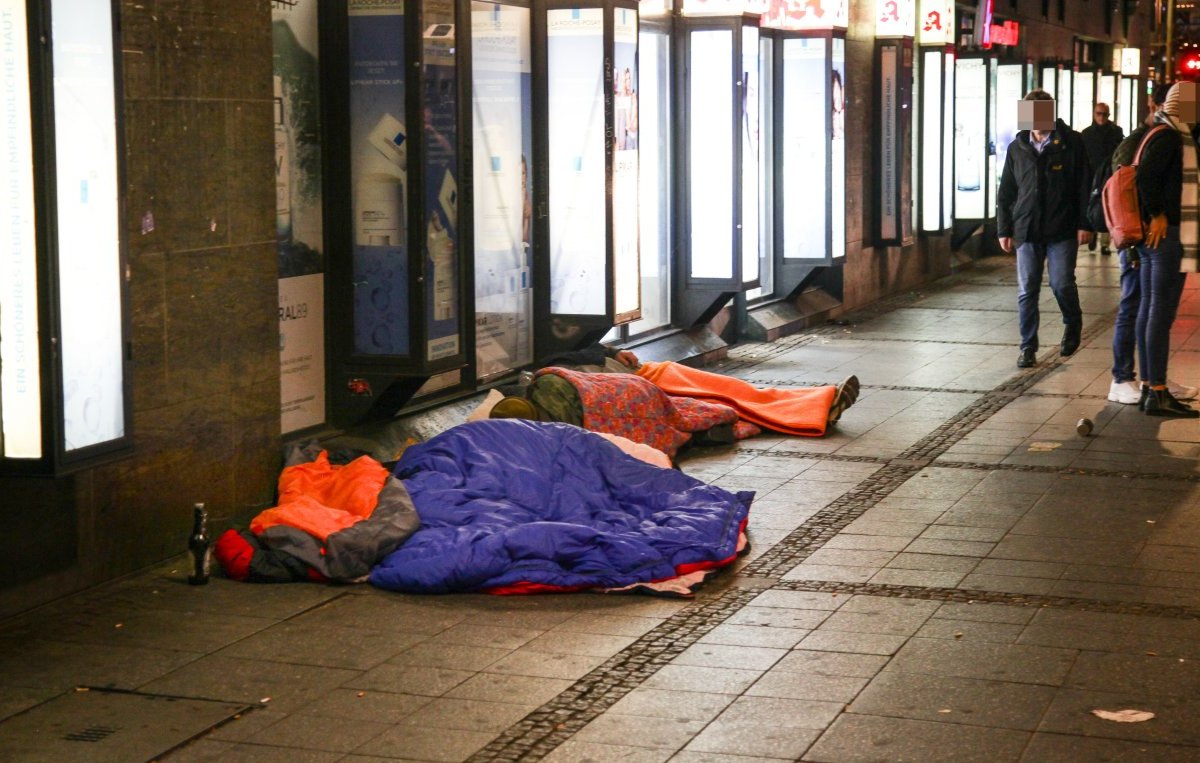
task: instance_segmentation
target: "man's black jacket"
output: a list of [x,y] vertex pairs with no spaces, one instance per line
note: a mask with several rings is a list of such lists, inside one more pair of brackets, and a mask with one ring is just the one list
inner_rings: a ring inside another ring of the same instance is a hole
[[1018,243],[1046,244],[1075,238],[1079,230],[1092,230],[1085,214],[1091,187],[1092,175],[1084,146],[1079,135],[1059,119],[1043,152],[1039,154],[1030,142],[1030,131],[1021,131],[1009,146],[1002,174],[997,201],[997,237],[1012,237]]
[[1117,125],[1110,121],[1102,125],[1094,123],[1083,130],[1080,134],[1084,144],[1090,165],[1093,171],[1110,158],[1113,152],[1124,138],[1123,130]]

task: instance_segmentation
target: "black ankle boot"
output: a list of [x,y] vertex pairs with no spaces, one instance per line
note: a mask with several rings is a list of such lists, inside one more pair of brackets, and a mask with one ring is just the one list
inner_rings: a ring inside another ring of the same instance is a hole
[[1082,326],[1075,324],[1066,324],[1060,346],[1060,354],[1064,357],[1070,356],[1078,350],[1081,342],[1081,334]]
[[1140,388],[1140,395],[1138,403],[1138,407],[1139,411],[1145,412],[1146,408],[1146,404],[1149,396],[1150,388],[1148,384],[1142,384]]
[[1156,390],[1150,388],[1143,411],[1148,415],[1163,417],[1188,418],[1200,418],[1200,411],[1191,408],[1175,399],[1167,389]]

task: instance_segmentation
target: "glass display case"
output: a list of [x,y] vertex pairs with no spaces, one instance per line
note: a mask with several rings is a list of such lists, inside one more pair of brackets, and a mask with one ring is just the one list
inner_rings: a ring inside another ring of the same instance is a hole
[[[126,347],[128,328],[127,272],[121,214],[124,173],[120,115],[121,92],[114,4],[109,0],[50,1],[28,4],[22,0],[0,0],[0,14],[8,31],[0,42],[5,62],[0,103],[0,137],[6,149],[0,167],[0,183],[6,190],[6,213],[0,216],[0,233],[6,245],[0,261],[0,474],[57,474],[129,452],[131,416]],[[43,40],[43,45],[29,49],[26,39]]]
[[676,70],[678,91],[685,106],[678,131],[680,262],[675,315],[676,322],[687,327],[712,312],[735,293],[759,286],[760,183],[763,171],[759,124],[760,112],[760,39],[757,16],[684,17],[678,20],[682,64]]
[[[349,257],[330,257],[331,341],[334,368],[331,389],[331,416],[338,425],[356,420],[372,408],[386,416],[415,393],[460,384],[465,359],[462,251],[471,251],[472,241],[460,230],[458,214],[461,155],[459,127],[463,120],[458,71],[467,69],[455,4],[450,0],[342,0],[321,5],[322,50],[327,50],[323,89],[330,169],[325,196],[330,211],[329,244],[332,250],[349,250]],[[426,380],[441,372],[437,385],[426,386]]]
[[639,127],[638,4],[630,2],[549,3],[536,27],[544,31],[543,59],[545,68],[544,111],[538,116],[545,125],[545,140],[535,142],[546,180],[537,193],[535,223],[544,229],[544,249],[535,241],[537,280],[549,285],[536,299],[535,337],[540,355],[577,348],[597,340],[614,326],[640,318],[641,268],[639,258]]
[[1093,111],[1096,100],[1096,71],[1076,71],[1074,79],[1074,89],[1072,115],[1070,123],[1075,131],[1081,131],[1093,123]]
[[532,256],[534,239],[531,160],[533,155],[531,31],[530,8],[477,1],[471,2],[471,119],[474,151],[473,172],[475,375],[480,381],[506,373],[533,362],[533,279]]
[[921,46],[919,50],[920,64],[920,95],[918,117],[919,155],[920,159],[917,175],[919,226],[923,232],[940,232],[950,228],[952,219],[954,143],[953,139],[954,55],[952,51],[940,46]]
[[966,57],[955,60],[954,197],[955,218],[961,220],[985,220],[988,207],[988,190],[987,175],[990,143],[988,109],[990,94],[987,60],[979,57]]
[[995,159],[997,170],[994,176],[993,199],[998,191],[1000,178],[1004,167],[1008,149],[1019,131],[1018,118],[1018,104],[1024,96],[1025,67],[1020,64],[1009,64],[1003,63],[998,66],[996,82],[996,126]]

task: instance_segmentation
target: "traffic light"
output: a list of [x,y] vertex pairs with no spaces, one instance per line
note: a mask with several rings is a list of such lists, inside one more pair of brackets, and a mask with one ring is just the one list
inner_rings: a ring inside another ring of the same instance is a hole
[[1193,81],[1200,80],[1200,50],[1192,48],[1186,50],[1180,51],[1178,58],[1178,71],[1180,78]]

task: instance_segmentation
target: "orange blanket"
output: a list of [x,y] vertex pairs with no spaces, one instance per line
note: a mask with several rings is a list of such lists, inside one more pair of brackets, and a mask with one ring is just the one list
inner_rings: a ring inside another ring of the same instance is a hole
[[672,395],[691,397],[721,403],[735,408],[740,418],[776,432],[804,436],[820,436],[825,434],[830,407],[837,389],[833,386],[787,389],[769,388],[761,389],[741,380],[671,362],[645,362],[636,373]]

